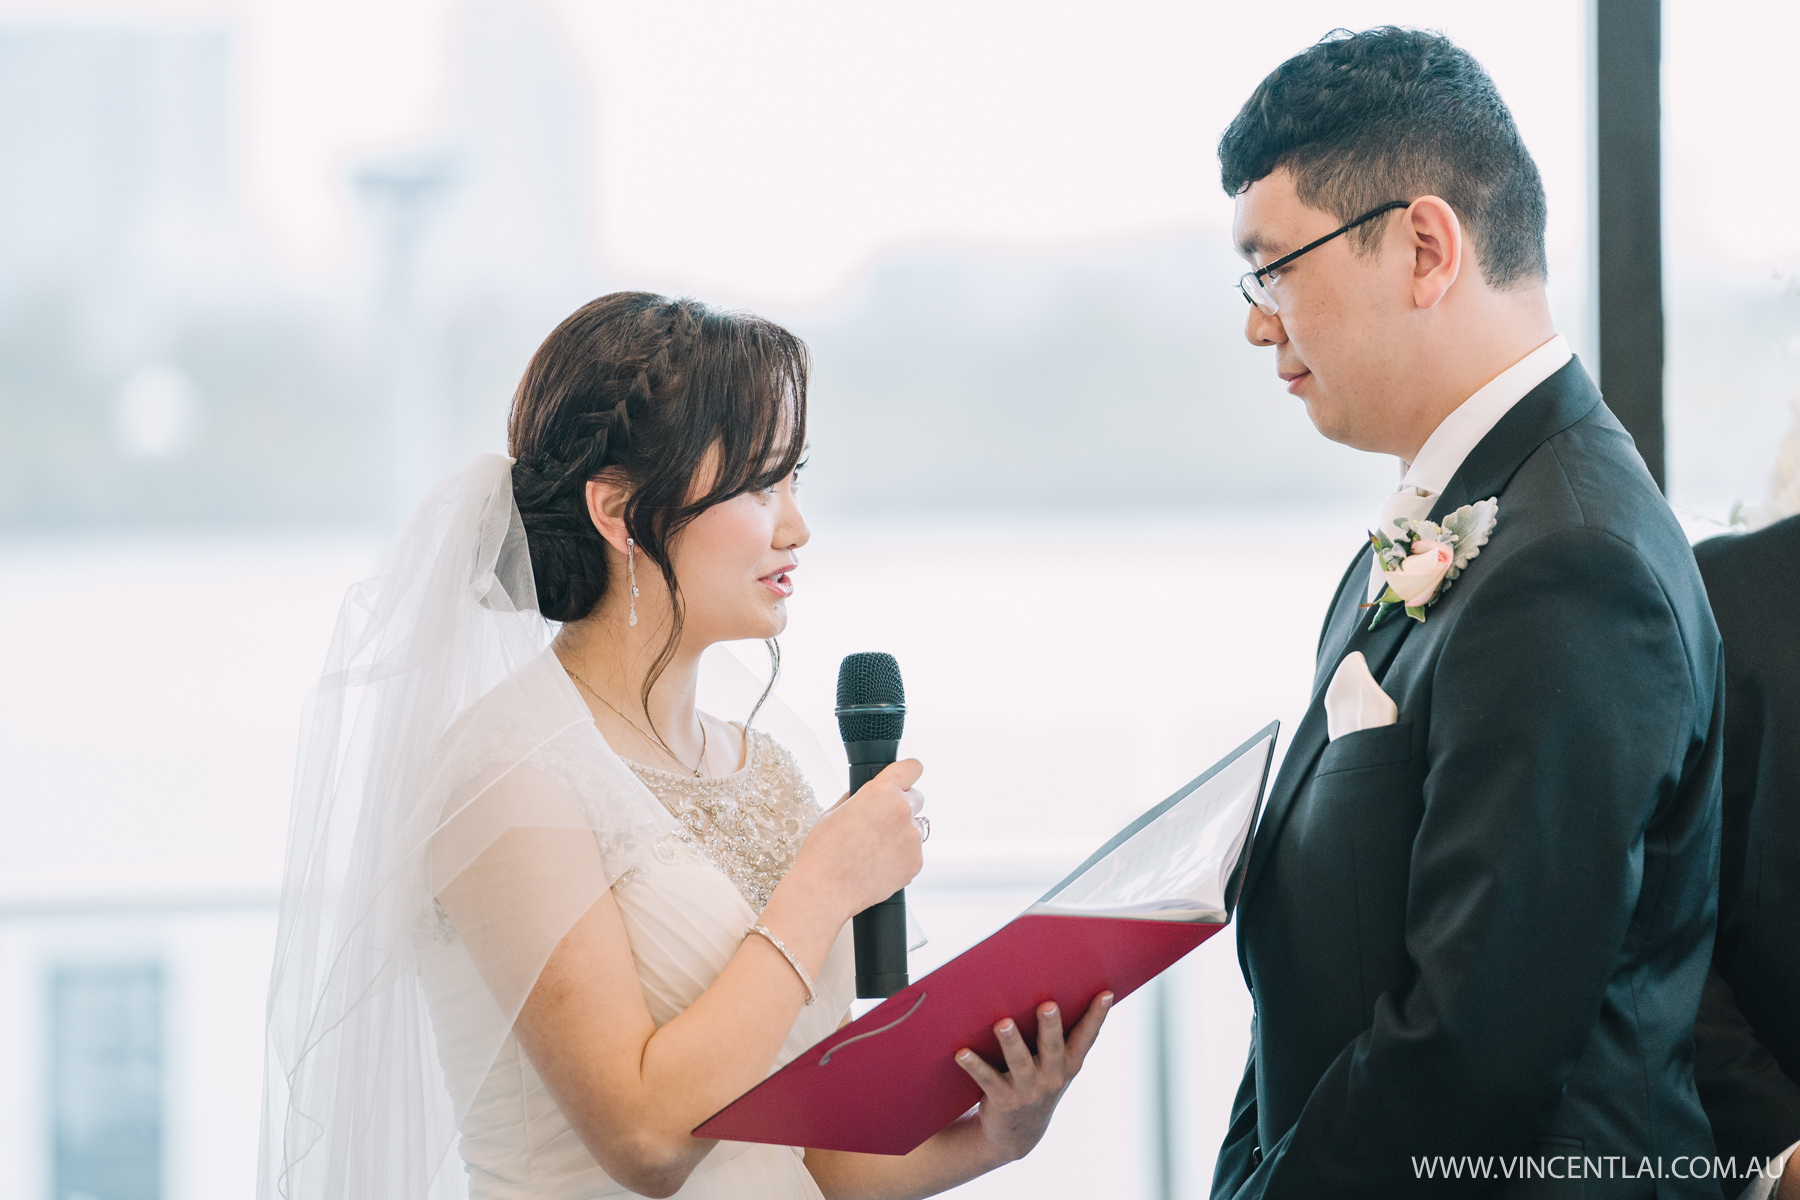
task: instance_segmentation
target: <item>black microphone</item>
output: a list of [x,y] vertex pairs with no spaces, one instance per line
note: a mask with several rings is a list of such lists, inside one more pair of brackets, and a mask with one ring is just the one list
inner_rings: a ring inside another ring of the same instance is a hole
[[[850,789],[853,793],[895,761],[906,712],[901,674],[894,656],[879,652],[861,652],[843,658],[838,676],[835,709],[848,760]],[[908,943],[904,889],[853,917],[857,997],[885,999],[908,986]]]

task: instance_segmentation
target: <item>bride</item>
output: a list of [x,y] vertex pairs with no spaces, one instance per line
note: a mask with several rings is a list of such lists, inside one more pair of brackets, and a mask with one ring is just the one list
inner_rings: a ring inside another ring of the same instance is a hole
[[367,580],[349,593],[303,731],[269,1015],[260,1196],[303,1200],[586,1198],[625,1194],[765,1200],[819,1196],[918,1197],[939,1192],[1028,1153],[1095,1038],[1112,997],[1103,994],[1064,1036],[1062,1013],[1042,1005],[1035,1055],[1011,1020],[997,1025],[1003,1068],[962,1049],[955,1060],[983,1089],[978,1108],[903,1157],[697,1140],[688,1131],[846,1020],[853,985],[848,918],[906,884],[921,867],[920,763],[901,761],[823,814],[796,756],[753,722],[727,722],[697,709],[702,652],[716,642],[778,635],[807,529],[794,499],[806,421],[807,351],[793,335],[764,320],[635,292],[592,301],[561,324],[532,357],[507,426],[512,459],[481,459],[434,490]]

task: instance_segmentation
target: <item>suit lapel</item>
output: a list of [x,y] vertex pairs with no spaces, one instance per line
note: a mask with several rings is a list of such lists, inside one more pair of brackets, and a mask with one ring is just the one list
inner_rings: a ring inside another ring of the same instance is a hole
[[1306,713],[1289,746],[1253,841],[1251,858],[1241,896],[1249,896],[1291,810],[1300,789],[1329,740],[1323,696],[1342,659],[1355,650],[1361,650],[1375,679],[1381,679],[1416,621],[1403,616],[1391,617],[1375,630],[1368,629],[1373,610],[1357,608],[1365,591],[1360,580],[1367,578],[1367,553],[1356,561],[1365,568],[1363,574],[1346,581],[1346,588],[1338,596],[1337,611],[1328,634],[1328,650],[1321,656],[1313,693]]
[[[1576,357],[1516,404],[1475,447],[1452,477],[1427,518],[1436,522],[1463,505],[1500,494],[1520,467],[1544,442],[1579,421],[1603,403],[1599,392]],[[1497,517],[1502,527],[1507,520],[1504,506]]]
[[[1369,551],[1364,550],[1342,582],[1321,647],[1310,704],[1291,741],[1254,836],[1251,858],[1240,895],[1240,906],[1253,894],[1300,790],[1329,740],[1323,695],[1341,660],[1353,650],[1362,650],[1374,679],[1382,680],[1410,630],[1419,623],[1398,613],[1373,631],[1368,629],[1371,610],[1355,608],[1365,593]],[[1600,395],[1577,358],[1570,361],[1515,405],[1474,449],[1444,489],[1429,518],[1435,522],[1464,504],[1499,494],[1520,466],[1542,443],[1584,417],[1601,403]]]
[[1315,701],[1325,688],[1358,628],[1368,623],[1371,613],[1360,606],[1366,594],[1372,567],[1373,548],[1365,542],[1339,587],[1317,658],[1312,696]]

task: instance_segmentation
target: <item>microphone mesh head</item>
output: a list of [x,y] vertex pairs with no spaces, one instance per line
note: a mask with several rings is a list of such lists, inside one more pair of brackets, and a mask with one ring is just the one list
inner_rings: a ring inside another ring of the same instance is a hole
[[898,663],[892,655],[882,652],[861,652],[846,656],[840,665],[836,696],[838,722],[843,741],[900,740],[904,724],[904,712],[872,713],[844,712],[847,708],[880,704],[904,705],[904,691]]

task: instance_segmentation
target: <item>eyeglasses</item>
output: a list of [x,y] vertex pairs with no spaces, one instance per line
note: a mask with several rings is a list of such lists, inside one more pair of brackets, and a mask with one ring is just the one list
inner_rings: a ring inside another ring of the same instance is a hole
[[1396,201],[1383,205],[1363,215],[1261,268],[1244,274],[1237,283],[1246,301],[1272,317],[1279,312],[1279,304],[1269,288],[1265,277],[1339,236],[1393,210],[1409,207],[1412,201]]

